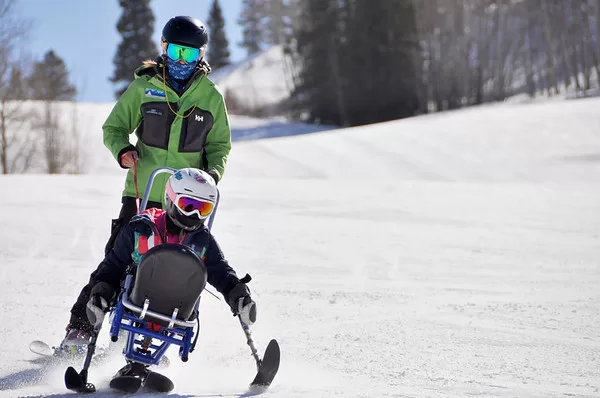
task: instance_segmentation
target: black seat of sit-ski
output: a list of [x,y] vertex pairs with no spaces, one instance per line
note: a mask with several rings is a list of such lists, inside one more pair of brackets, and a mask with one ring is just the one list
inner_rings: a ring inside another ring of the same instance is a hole
[[[207,271],[204,262],[194,251],[182,245],[176,244],[163,244],[152,248],[145,254],[137,268],[134,284],[129,297],[133,304],[142,308],[146,299],[149,299],[149,310],[171,318],[174,308],[178,308],[177,319],[187,321],[191,319],[207,280]],[[162,321],[147,314],[144,319],[167,326],[169,322]]]

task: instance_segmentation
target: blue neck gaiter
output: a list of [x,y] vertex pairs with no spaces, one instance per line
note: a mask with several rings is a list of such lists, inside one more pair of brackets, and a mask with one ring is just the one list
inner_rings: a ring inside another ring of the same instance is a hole
[[167,57],[167,70],[168,76],[172,79],[183,81],[188,79],[193,73],[198,63],[198,61],[191,63],[185,64],[181,64],[176,61],[172,60],[171,58]]

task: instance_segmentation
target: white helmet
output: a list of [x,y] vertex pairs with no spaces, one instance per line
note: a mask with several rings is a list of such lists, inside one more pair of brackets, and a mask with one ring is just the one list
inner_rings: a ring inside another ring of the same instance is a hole
[[165,203],[167,213],[174,223],[179,227],[186,230],[194,230],[200,227],[213,211],[217,198],[217,190],[215,181],[209,174],[201,170],[193,168],[184,168],[174,173],[167,181],[165,192]]

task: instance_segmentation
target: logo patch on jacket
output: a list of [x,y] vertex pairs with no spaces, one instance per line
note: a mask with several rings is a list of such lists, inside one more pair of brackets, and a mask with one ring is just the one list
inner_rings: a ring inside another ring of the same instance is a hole
[[134,234],[134,250],[132,254],[132,259],[134,263],[138,264],[141,260],[144,254],[150,249],[155,246],[162,244],[162,239],[158,236],[154,235],[153,233],[149,236],[143,235],[136,231]]
[[166,93],[165,92],[161,90],[151,89],[146,89],[145,91],[145,95],[146,97],[157,98],[164,98],[166,97]]
[[146,109],[144,113],[147,115],[153,115],[162,116],[162,111],[156,108],[149,108],[151,109]]

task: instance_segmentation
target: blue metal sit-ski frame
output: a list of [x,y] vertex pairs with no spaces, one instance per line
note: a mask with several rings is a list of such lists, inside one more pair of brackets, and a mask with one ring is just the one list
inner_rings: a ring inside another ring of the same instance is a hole
[[[197,319],[192,321],[178,320],[176,311],[170,316],[154,312],[148,309],[147,303],[142,307],[137,306],[129,301],[129,291],[133,282],[132,270],[128,270],[127,276],[117,304],[112,311],[112,318],[110,330],[110,335],[113,342],[117,342],[120,329],[128,332],[127,341],[123,353],[127,360],[149,365],[158,365],[167,348],[172,344],[180,347],[179,354],[182,361],[186,362],[190,353],[193,349],[194,327],[198,325],[197,334],[200,328],[198,304],[196,308]],[[163,173],[173,174],[179,170],[165,167],[154,170],[149,177],[139,210],[139,214],[145,210],[153,183],[157,175]],[[220,194],[217,189],[217,197],[214,209],[208,220],[207,227],[211,229],[216,213],[219,202]],[[156,323],[145,321],[144,318],[149,315],[168,323],[168,326],[162,326]],[[151,343],[154,339],[159,340],[160,344]]]

